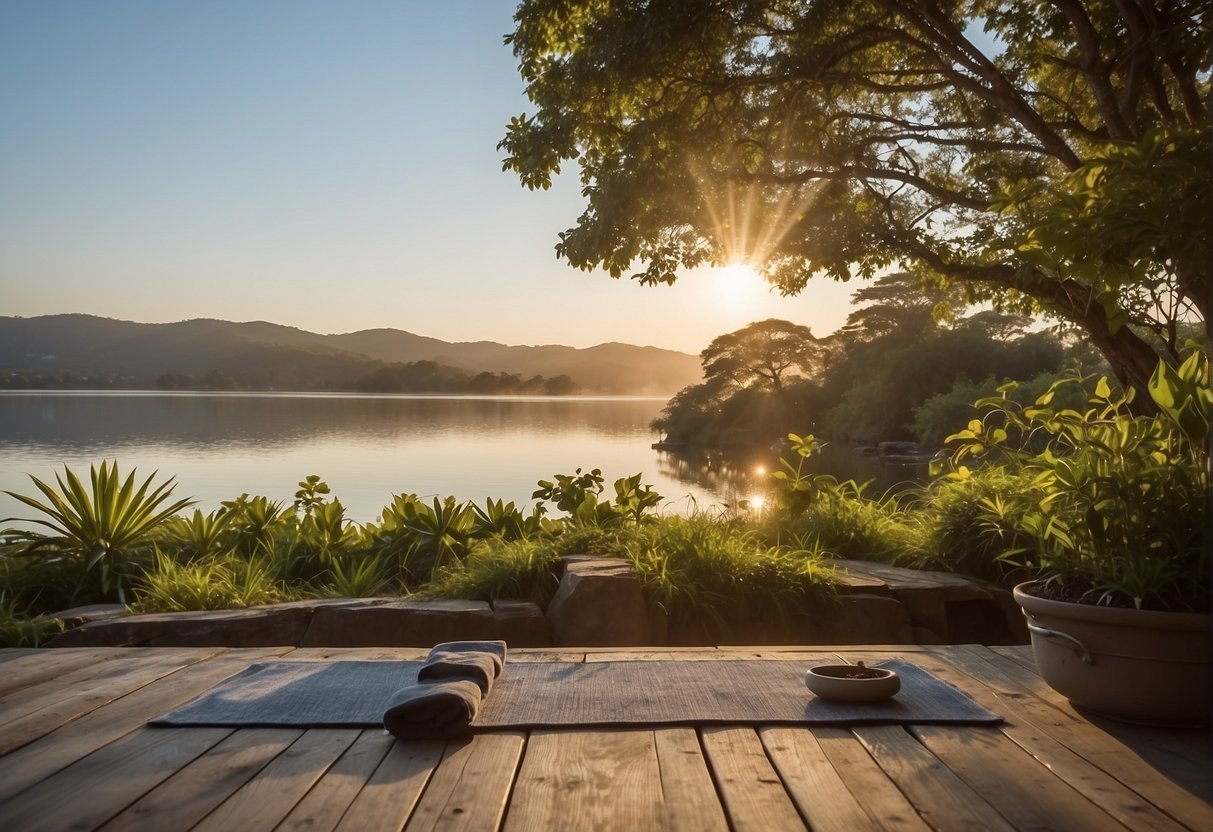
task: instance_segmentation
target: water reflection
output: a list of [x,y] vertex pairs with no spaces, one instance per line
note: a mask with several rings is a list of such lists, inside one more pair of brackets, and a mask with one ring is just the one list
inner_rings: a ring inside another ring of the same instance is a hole
[[[538,478],[599,466],[608,480],[639,473],[674,504],[688,497],[707,505],[718,501],[717,495],[659,473],[648,424],[665,403],[660,399],[383,397],[252,395],[0,393],[0,490],[31,492],[27,473],[46,479],[66,465],[81,471],[102,458],[119,459],[123,469],[158,470],[177,477],[180,494],[193,496],[208,510],[244,491],[289,501],[302,477],[314,473],[325,479],[356,520],[373,520],[393,494],[405,492],[480,500],[493,495],[527,505]],[[21,511],[9,497],[0,495],[0,517]]]
[[[747,456],[653,451],[649,423],[665,404],[661,399],[378,397],[308,395],[0,393],[0,491],[32,492],[26,473],[48,480],[65,465],[82,472],[102,458],[118,459],[123,469],[177,476],[179,496],[193,496],[206,511],[244,491],[289,501],[302,477],[317,473],[329,483],[354,520],[373,520],[393,494],[407,492],[480,500],[492,495],[527,506],[538,479],[580,468],[601,468],[607,480],[639,473],[667,499],[667,511],[712,510],[765,496],[777,459],[772,453]],[[809,467],[844,478],[875,479],[870,495],[925,473],[925,465],[918,470],[893,468],[841,446],[828,445]],[[0,516],[26,515],[13,499],[0,494]]]
[[[741,500],[753,501],[767,498],[772,487],[771,473],[780,469],[780,456],[775,450],[722,452],[690,449],[658,452],[658,467],[664,475],[683,483],[690,484],[717,495],[728,504],[735,505]],[[929,482],[928,464],[895,462],[861,452],[855,446],[845,443],[827,442],[804,463],[805,473],[832,475],[840,481],[852,480],[865,487],[864,494],[873,497],[900,493]],[[789,452],[788,459],[795,465],[795,455]]]

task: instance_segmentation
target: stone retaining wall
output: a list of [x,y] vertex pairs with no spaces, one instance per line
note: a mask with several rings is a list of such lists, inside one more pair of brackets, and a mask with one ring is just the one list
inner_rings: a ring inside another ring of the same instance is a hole
[[835,561],[842,580],[840,598],[810,615],[797,616],[786,622],[740,622],[725,636],[701,626],[671,623],[660,606],[646,601],[640,582],[625,560],[574,555],[564,559],[559,589],[545,612],[535,603],[505,600],[491,602],[386,598],[310,600],[230,611],[167,613],[115,617],[116,610],[96,608],[93,615],[64,616],[71,622],[84,621],[51,641],[51,647],[111,646],[340,647],[381,646],[427,646],[449,640],[501,638],[514,647],[684,646],[707,645],[1026,643],[1027,635],[1019,608],[1004,589],[950,574],[915,571],[857,561]]

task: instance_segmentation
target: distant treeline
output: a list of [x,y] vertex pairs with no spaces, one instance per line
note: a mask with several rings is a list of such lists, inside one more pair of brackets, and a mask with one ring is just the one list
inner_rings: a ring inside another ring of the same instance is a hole
[[562,374],[548,379],[539,374],[525,380],[519,374],[483,372],[471,374],[457,368],[424,360],[410,363],[386,366],[359,380],[355,386],[357,391],[372,393],[443,393],[497,395],[570,395],[579,393],[582,389],[569,376]]
[[0,389],[94,390],[237,391],[297,390],[336,392],[480,395],[576,395],[583,389],[566,374],[548,378],[538,374],[524,380],[520,374],[484,372],[471,373],[432,361],[423,361],[382,366],[350,383],[336,384],[328,377],[313,377],[297,372],[286,378],[261,372],[244,376],[215,369],[199,375],[169,371],[151,379],[130,375],[92,374],[70,371],[55,373],[38,373],[0,372]]

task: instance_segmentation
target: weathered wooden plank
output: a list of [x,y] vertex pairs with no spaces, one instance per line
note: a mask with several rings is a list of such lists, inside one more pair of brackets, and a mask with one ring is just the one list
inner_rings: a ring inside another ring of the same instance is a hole
[[[1044,684],[1039,677],[1016,662],[985,649],[973,650],[965,648],[947,654],[948,660],[967,673],[978,676],[987,685],[1014,696],[1023,716],[1088,763],[1104,772],[1182,824],[1194,828],[1213,827],[1213,806],[1142,760],[1137,753],[1109,733],[1092,728],[1090,721]],[[1140,823],[1134,813],[1120,820],[1131,826]],[[1208,776],[1206,767],[1203,772],[1194,772],[1195,777]],[[1092,798],[1098,805],[1108,807],[1103,801]]]
[[342,818],[337,828],[343,832],[365,832],[369,830],[400,830],[411,814],[427,783],[443,754],[445,743],[438,741],[396,741]]
[[214,685],[244,668],[249,662],[288,652],[289,647],[251,649],[220,655],[184,668],[111,702],[35,741],[0,758],[0,801],[6,800],[78,760],[144,725],[150,719],[162,714],[202,693]]
[[[1206,802],[1213,802],[1213,761],[1206,731],[1200,728],[1171,727],[1155,728],[1118,722],[1087,711],[1079,711],[1063,696],[1051,688],[1039,677],[1034,661],[1026,665],[1018,658],[982,647],[969,645],[957,649],[957,661],[979,670],[988,664],[994,666],[1002,678],[1018,684],[1030,693],[1054,706],[1073,721],[1094,725],[1157,770],[1165,770],[1167,777]],[[1136,776],[1133,781],[1140,782],[1140,777]]]
[[[767,654],[776,652],[783,653],[804,653],[811,655],[844,653],[859,648],[868,651],[875,651],[888,652],[892,654],[901,653],[915,653],[924,649],[921,645],[913,644],[863,645],[848,644],[836,645],[824,644],[820,645],[812,645],[768,646],[755,646],[748,649],[758,653]],[[788,655],[788,659],[795,658]]]
[[814,832],[822,832],[876,829],[880,828],[861,806],[855,795],[850,792],[811,732],[803,728],[778,727],[761,729],[759,735],[767,753],[784,783],[789,795]]
[[662,793],[665,828],[676,830],[700,830],[707,832],[727,830],[727,823],[696,731],[692,727],[660,729],[654,732]]
[[1025,691],[1008,689],[1004,686],[964,673],[942,656],[955,656],[960,651],[950,650],[927,653],[915,658],[916,663],[970,695],[977,701],[1005,718],[1000,731],[1058,776],[1122,824],[1136,830],[1174,830],[1180,828],[1174,821],[1130,789],[1058,741],[1052,734],[1061,722],[1061,713]]
[[854,727],[853,732],[868,751],[931,826],[940,829],[968,829],[989,832],[1013,829],[988,803],[900,726]]
[[228,728],[180,728],[176,729],[143,729],[92,754],[0,805],[0,828],[30,832],[68,832],[72,830],[91,830],[101,825],[194,759],[203,754],[232,732]]
[[1018,830],[1055,830],[1060,821],[1072,829],[1101,829],[1119,826],[1111,817],[1024,751],[994,727],[915,726],[911,731],[935,756],[979,794]]
[[77,648],[47,649],[31,648],[13,649],[3,650],[3,670],[0,674],[0,695],[7,694],[83,668],[98,664],[127,654],[123,648]]
[[197,832],[230,832],[237,829],[246,832],[271,829],[286,817],[322,775],[352,744],[361,732],[354,729],[310,729],[194,827]]
[[443,758],[430,780],[406,827],[411,832],[422,830],[497,830],[505,810],[525,742],[525,734],[520,732],[508,733],[503,732],[477,735],[449,743]]
[[294,649],[289,656],[289,661],[423,661],[429,653],[429,648],[403,647],[312,647]]
[[1037,671],[1032,645],[1011,645],[1009,646],[992,646],[988,648],[998,654],[1015,661],[1033,672]]
[[206,753],[192,761],[107,823],[103,828],[107,832],[158,832],[169,829],[188,829],[196,824],[300,737],[303,732],[298,729],[247,729],[234,732]]
[[0,701],[0,755],[16,749],[83,715],[149,684],[158,679],[219,652],[218,648],[211,650],[166,650],[143,656],[111,660],[99,666],[92,666],[17,692]]
[[295,807],[277,828],[281,832],[296,830],[300,832],[328,832],[336,827],[350,805],[394,744],[395,738],[381,729],[367,729]]
[[505,829],[520,832],[568,827],[571,823],[587,829],[622,831],[659,828],[664,816],[656,746],[652,731],[618,730],[600,731],[535,731],[530,736],[505,821]]
[[929,828],[912,805],[859,741],[848,729],[839,727],[820,727],[810,730],[820,748],[850,792],[857,797],[862,807],[880,828],[900,832],[928,832]]
[[531,648],[529,649],[510,649],[507,658],[507,667],[510,662],[562,662],[581,663],[585,661],[586,657],[585,651],[571,651]]
[[727,815],[733,830],[783,830],[806,829],[805,824],[766,755],[758,735],[750,728],[713,727],[701,729],[701,738]]
[[678,661],[713,661],[737,657],[723,654],[719,651],[712,649],[702,649],[691,651],[657,650],[619,650],[604,652],[587,653],[586,658],[587,663],[628,661],[633,662]]

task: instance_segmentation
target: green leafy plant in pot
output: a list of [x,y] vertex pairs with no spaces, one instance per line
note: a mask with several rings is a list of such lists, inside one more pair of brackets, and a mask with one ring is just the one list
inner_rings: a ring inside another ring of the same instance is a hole
[[1003,553],[1002,558],[1039,576],[1013,590],[1028,620],[1036,662],[1044,681],[1075,703],[1117,718],[1154,723],[1207,721],[1211,696],[1209,652],[1209,594],[1206,531],[1210,389],[1208,359],[1195,351],[1176,369],[1160,363],[1149,385],[1158,415],[1134,415],[1129,409],[1133,393],[1116,394],[1104,378],[1099,379],[1085,412],[1050,406],[1061,385],[1084,383],[1077,376],[1062,379],[1030,406],[1021,406],[1010,397],[1015,385],[1000,387],[1000,396],[977,402],[991,411],[948,440],[960,444],[952,460],[956,466],[969,455],[1000,455],[1005,466],[1027,475],[1030,485],[1018,495],[1021,548]]

